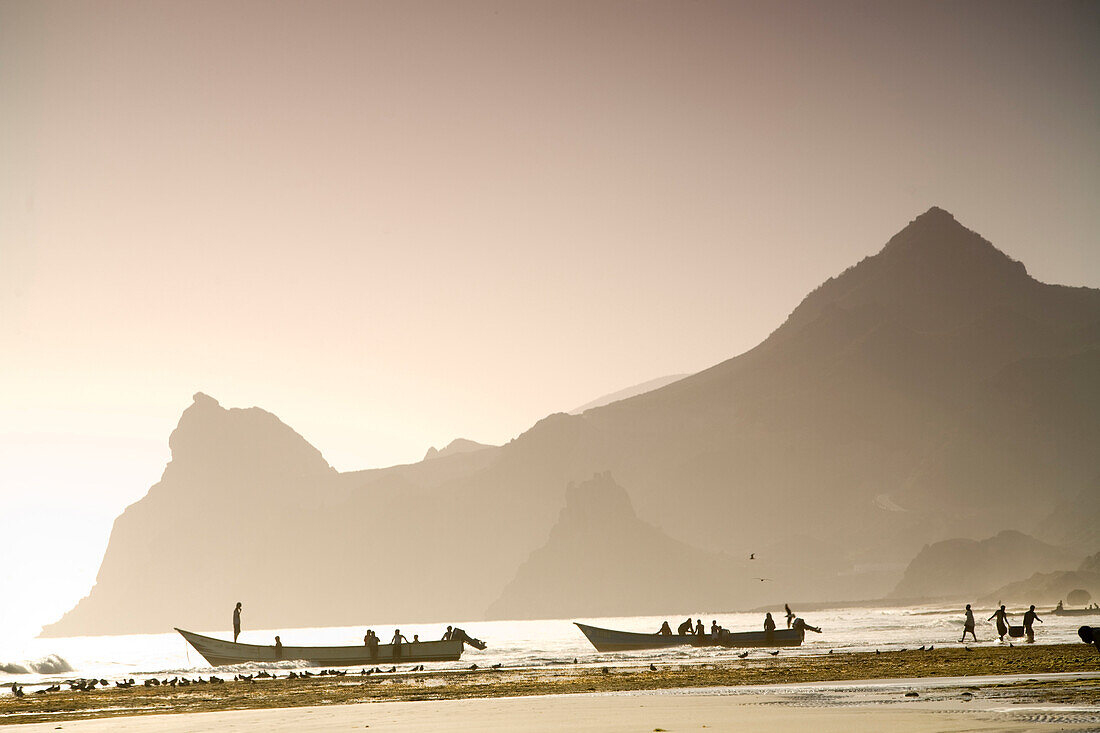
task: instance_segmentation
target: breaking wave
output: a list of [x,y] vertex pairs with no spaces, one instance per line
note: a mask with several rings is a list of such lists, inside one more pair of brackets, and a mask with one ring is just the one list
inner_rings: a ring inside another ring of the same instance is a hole
[[0,663],[0,671],[9,674],[60,674],[73,671],[71,665],[63,658],[56,654],[52,654],[38,661],[26,661],[19,663]]

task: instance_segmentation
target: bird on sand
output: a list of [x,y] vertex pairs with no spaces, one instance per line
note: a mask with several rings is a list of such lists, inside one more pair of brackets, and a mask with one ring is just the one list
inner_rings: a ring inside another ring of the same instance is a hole
[[746,651],[742,653],[737,655],[738,657],[742,659],[746,658],[749,654],[749,653],[750,652]]
[[650,671],[657,671],[657,669],[656,665],[651,663],[649,666]]
[[777,650],[768,652],[768,653],[773,656],[777,656],[779,653],[778,649]]
[[970,652],[974,651],[970,648],[971,647],[964,646],[965,651]]

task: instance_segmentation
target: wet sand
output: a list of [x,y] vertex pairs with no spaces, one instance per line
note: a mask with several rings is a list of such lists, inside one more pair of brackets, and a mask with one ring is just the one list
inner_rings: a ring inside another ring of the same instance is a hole
[[[337,727],[347,728],[346,710],[372,711],[372,716],[394,708],[379,703],[410,702],[418,714],[402,713],[400,725],[419,716],[446,715],[435,722],[451,725],[450,712],[475,709],[474,717],[497,714],[492,711],[519,710],[531,720],[512,721],[510,726],[528,728],[541,720],[541,705],[559,711],[596,703],[575,702],[582,699],[619,699],[596,706],[605,719],[598,729],[616,730],[618,716],[633,708],[620,699],[722,698],[727,706],[757,710],[744,695],[764,695],[776,709],[765,718],[799,718],[798,726],[809,725],[784,691],[745,689],[751,685],[800,684],[831,680],[881,680],[911,678],[905,684],[918,687],[920,678],[960,678],[987,675],[1011,676],[1002,680],[936,682],[936,693],[906,698],[896,685],[873,688],[893,702],[915,703],[963,706],[968,721],[982,705],[1069,705],[1100,710],[1100,654],[1083,644],[1024,647],[949,648],[926,651],[839,654],[810,657],[774,657],[756,652],[749,658],[702,664],[670,664],[597,667],[572,666],[409,672],[389,674],[335,676],[234,682],[230,673],[226,684],[209,684],[52,693],[0,698],[0,724],[45,723],[55,726],[60,722],[92,718],[114,718],[80,730],[116,730],[124,721],[117,716],[154,716],[158,727],[137,727],[132,730],[160,730],[170,723],[193,731],[206,716],[186,715],[173,722],[165,713],[224,714],[246,726],[277,727],[308,714],[312,720],[332,719]],[[810,694],[829,712],[824,718],[841,721],[852,703],[829,698],[818,688]],[[669,713],[678,720],[692,720],[698,705],[680,709],[675,702],[661,702],[680,711]],[[280,709],[277,715],[234,716],[226,711]],[[491,700],[498,697],[571,696],[531,699],[525,704]],[[1085,673],[1065,679],[1026,677],[1053,673]],[[921,708],[926,715],[941,716],[943,710]],[[338,713],[320,706],[351,706]],[[146,726],[135,719],[127,719],[126,725]],[[441,705],[446,701],[465,701],[464,705]],[[590,693],[634,693],[610,696]],[[875,726],[895,725],[880,720]]]

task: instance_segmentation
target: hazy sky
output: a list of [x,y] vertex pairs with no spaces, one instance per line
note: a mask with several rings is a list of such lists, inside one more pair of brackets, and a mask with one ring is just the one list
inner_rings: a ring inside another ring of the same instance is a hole
[[206,391],[227,406],[262,405],[299,431],[341,470],[412,461],[455,437],[505,442],[543,416],[654,376],[701,369],[753,346],[777,326],[808,290],[867,255],[928,206],[941,205],[1048,282],[1100,285],[1100,3],[444,2],[0,2],[0,535],[20,550],[0,564],[0,598],[33,597],[31,625],[50,621],[88,589],[114,517],[158,479],[168,456],[167,437],[195,390]]

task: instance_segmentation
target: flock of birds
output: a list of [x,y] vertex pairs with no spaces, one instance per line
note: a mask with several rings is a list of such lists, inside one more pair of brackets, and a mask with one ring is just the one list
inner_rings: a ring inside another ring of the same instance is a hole
[[[249,683],[262,679],[283,679],[294,680],[328,676],[345,677],[349,670],[323,669],[318,672],[311,672],[307,670],[300,672],[291,671],[284,677],[279,677],[278,673],[264,670],[251,674],[234,674],[233,682]],[[144,680],[141,685],[147,688],[164,686],[183,687],[194,685],[224,684],[227,680],[212,675],[207,679],[199,677],[193,679],[179,676],[161,679],[154,677]],[[106,679],[81,679],[66,680],[63,684],[68,686],[68,691],[91,692],[100,689],[110,689],[111,683]],[[360,675],[365,677],[374,674],[393,674],[398,672],[398,668],[393,666],[388,669],[374,668],[361,670]],[[113,687],[121,689],[133,688],[139,684],[133,677],[114,682]],[[12,681],[10,688],[14,698],[23,698],[27,694],[24,686]],[[31,694],[40,695],[62,691],[62,682],[35,691]],[[404,671],[409,672],[425,672],[425,666],[421,664]],[[479,669],[478,664],[473,664],[467,669],[473,671]],[[492,669],[500,669],[503,665],[499,663],[492,665]]]

